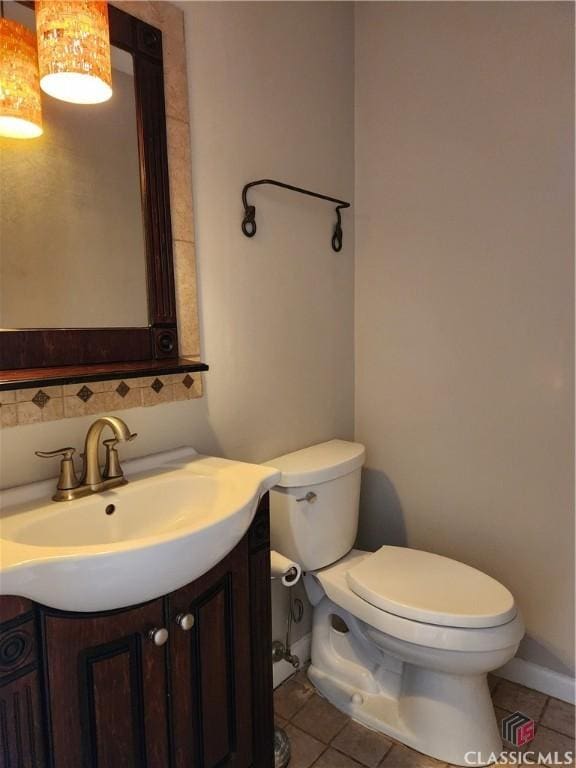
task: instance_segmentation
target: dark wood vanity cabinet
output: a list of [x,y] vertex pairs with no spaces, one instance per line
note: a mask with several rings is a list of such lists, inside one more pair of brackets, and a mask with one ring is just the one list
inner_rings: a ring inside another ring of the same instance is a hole
[[[128,609],[98,614],[60,612],[17,597],[0,597],[0,768],[217,768],[273,768],[273,730],[268,509],[266,496],[247,535],[223,561],[196,581],[164,597]],[[168,629],[168,639],[162,646],[154,643],[154,630]]]
[[248,543],[245,538],[226,560],[205,576],[169,596],[169,614],[173,623],[178,616],[193,615],[195,620],[193,630],[185,631],[178,626],[170,635],[170,658],[178,661],[170,669],[173,702],[174,768],[227,765],[236,768],[249,768],[252,764],[252,713],[250,639],[250,586],[248,569],[244,567],[248,557]]
[[166,646],[158,647],[146,636],[150,630],[164,626],[164,601],[160,599],[147,604],[113,614],[84,617],[80,614],[65,616],[45,612],[42,617],[45,656],[47,707],[49,714],[49,749],[54,766],[95,766],[144,766],[169,765],[167,663]]

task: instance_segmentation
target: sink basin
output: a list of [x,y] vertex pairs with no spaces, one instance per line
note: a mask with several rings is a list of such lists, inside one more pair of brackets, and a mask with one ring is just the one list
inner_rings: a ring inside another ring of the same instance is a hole
[[[14,514],[3,519],[0,529],[2,537],[13,542],[40,547],[82,547],[94,545],[122,544],[153,536],[158,537],[181,530],[199,529],[216,521],[217,506],[226,503],[223,492],[218,497],[219,481],[209,476],[194,476],[178,470],[153,478],[144,478],[131,485],[69,503],[49,504],[22,514]],[[228,501],[234,502],[230,493]]]
[[124,463],[125,474],[130,481],[127,485],[69,502],[50,501],[56,481],[47,481],[0,492],[0,594],[20,595],[57,609],[82,612],[110,610],[137,604],[166,594],[196,579],[224,558],[242,538],[253,519],[260,497],[278,481],[280,473],[267,467],[200,455],[188,447]]

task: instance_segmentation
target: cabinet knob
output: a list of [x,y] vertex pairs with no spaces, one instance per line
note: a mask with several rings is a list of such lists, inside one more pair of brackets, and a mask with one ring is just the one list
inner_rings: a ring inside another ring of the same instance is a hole
[[189,613],[181,613],[176,616],[175,620],[177,624],[183,631],[187,631],[191,630],[194,625],[195,621],[193,614]]
[[169,636],[168,630],[165,628],[154,628],[148,632],[148,639],[152,641],[155,645],[159,647],[164,645],[167,641]]

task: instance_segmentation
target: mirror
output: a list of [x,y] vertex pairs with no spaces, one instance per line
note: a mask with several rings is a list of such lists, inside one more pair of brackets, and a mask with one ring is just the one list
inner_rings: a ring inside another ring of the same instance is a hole
[[[159,365],[180,365],[169,180],[181,158],[177,147],[173,147],[169,166],[164,78],[185,77],[185,68],[165,73],[162,30],[109,3],[110,41],[115,50],[115,76],[120,96],[126,94],[119,113],[104,105],[76,107],[66,104],[48,104],[44,119],[52,152],[39,156],[33,166],[34,176],[24,193],[8,174],[0,180],[5,187],[13,183],[10,196],[0,189],[7,225],[13,218],[17,224],[1,227],[0,284],[10,282],[3,270],[8,246],[22,255],[7,262],[13,272],[12,285],[0,292],[0,299],[8,299],[9,314],[4,309],[0,326],[0,373],[0,388],[12,388],[16,382],[66,379],[130,371],[157,370]],[[32,25],[32,3],[28,0],[4,5],[16,13],[28,13],[28,25]],[[15,148],[9,139],[14,170],[19,154],[41,151],[30,146],[40,138]],[[65,127],[55,140],[58,113]],[[3,142],[1,164],[6,166],[7,144]],[[98,123],[106,114],[112,123]],[[90,166],[83,151],[92,157]],[[173,44],[166,36],[166,49]],[[20,303],[27,310],[21,317]]]
[[[56,100],[42,93],[44,135],[32,140],[0,139],[0,329],[97,328],[141,328],[149,325],[147,289],[145,228],[141,190],[134,62],[131,52],[112,46],[113,97],[107,102],[94,105],[78,105]],[[20,3],[5,3],[5,16],[35,29],[34,10]]]

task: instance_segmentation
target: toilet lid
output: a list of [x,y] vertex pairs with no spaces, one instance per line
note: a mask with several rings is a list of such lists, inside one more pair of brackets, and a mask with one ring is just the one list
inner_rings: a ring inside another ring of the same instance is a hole
[[496,580],[474,568],[446,557],[422,551],[402,547],[384,546],[347,571],[348,586],[357,595],[375,607],[396,615],[423,623],[457,627],[495,627],[512,620],[517,615],[513,595]]

